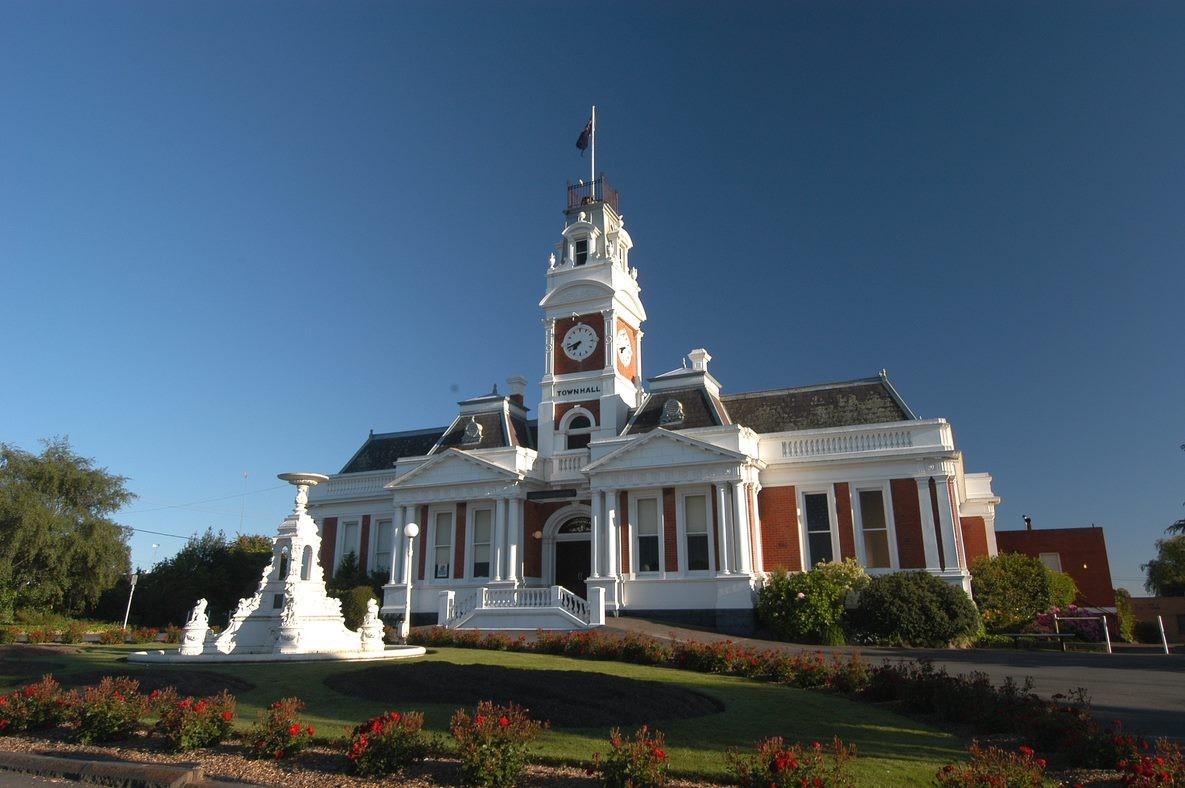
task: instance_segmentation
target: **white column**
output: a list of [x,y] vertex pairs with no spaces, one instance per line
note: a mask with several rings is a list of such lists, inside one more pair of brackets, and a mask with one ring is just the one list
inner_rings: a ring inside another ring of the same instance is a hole
[[718,574],[732,574],[731,550],[732,540],[729,535],[729,531],[731,518],[724,484],[715,484],[716,505],[718,538],[717,552],[718,560]]
[[405,507],[397,505],[392,522],[392,555],[389,576],[389,584],[394,584],[398,582],[402,572],[402,540],[403,526],[405,522]]
[[754,541],[752,545],[753,566],[756,572],[764,572],[761,526],[757,495],[759,490],[759,484],[751,483],[745,486],[752,505],[751,511],[753,520],[750,531]]
[[507,527],[508,533],[506,558],[507,562],[507,569],[505,579],[517,583],[519,576],[519,544],[523,528],[522,505],[522,499],[515,497],[508,500],[508,514]]
[[954,517],[954,509],[950,494],[950,485],[945,477],[937,477],[936,481],[939,516],[939,523],[942,537],[943,553],[947,570],[958,570],[962,563],[959,558],[958,543],[956,530],[961,526]]
[[614,490],[608,490],[604,492],[605,500],[605,526],[606,546],[604,551],[605,555],[605,574],[611,577],[617,577],[619,573],[620,540],[618,508],[618,492]]
[[492,581],[500,581],[504,578],[503,565],[503,560],[505,552],[504,545],[506,538],[506,499],[495,499],[494,519],[493,552],[492,560],[493,566]]
[[752,569],[751,560],[751,552],[748,523],[748,508],[745,494],[746,486],[744,482],[732,482],[731,486],[732,502],[733,506],[737,560],[738,571],[742,574],[750,574]]
[[932,505],[927,477],[915,479],[917,485],[926,569],[937,572],[940,568]]
[[591,546],[591,567],[590,578],[601,578],[601,545],[602,541],[601,534],[605,524],[603,492],[594,489],[591,493],[591,504],[592,516],[590,540]]
[[601,311],[604,317],[604,345],[606,358],[604,368],[606,372],[612,371],[614,367],[615,352],[616,352],[614,345],[616,329],[615,328],[615,312],[611,309]]

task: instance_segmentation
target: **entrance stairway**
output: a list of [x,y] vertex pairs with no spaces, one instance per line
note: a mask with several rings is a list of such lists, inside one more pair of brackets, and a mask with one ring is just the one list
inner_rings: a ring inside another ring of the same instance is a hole
[[519,588],[482,588],[459,599],[454,591],[441,591],[439,598],[438,623],[449,628],[484,630],[580,630],[605,625],[605,593],[603,588],[589,588],[590,598],[586,600],[560,585],[547,587]]

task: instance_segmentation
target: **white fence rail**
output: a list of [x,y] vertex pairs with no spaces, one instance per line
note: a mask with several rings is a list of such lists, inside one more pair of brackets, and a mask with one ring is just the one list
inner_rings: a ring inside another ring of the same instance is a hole
[[439,598],[438,619],[444,626],[452,628],[464,628],[467,619],[477,618],[483,610],[534,612],[544,615],[559,615],[561,611],[575,618],[582,627],[603,626],[605,619],[605,591],[600,588],[590,588],[590,599],[585,599],[561,586],[555,585],[548,587],[514,588],[482,588],[462,598],[458,598],[452,590],[441,591]]

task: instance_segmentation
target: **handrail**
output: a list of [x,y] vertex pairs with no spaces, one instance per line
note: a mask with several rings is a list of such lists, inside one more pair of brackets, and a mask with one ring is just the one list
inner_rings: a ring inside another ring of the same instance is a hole
[[580,597],[562,586],[556,586],[561,607],[587,624],[589,622],[590,610],[588,603],[584,598]]

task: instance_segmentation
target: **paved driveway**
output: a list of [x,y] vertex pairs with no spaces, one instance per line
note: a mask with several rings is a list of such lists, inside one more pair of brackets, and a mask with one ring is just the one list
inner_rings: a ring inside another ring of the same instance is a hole
[[[927,658],[953,673],[986,672],[997,684],[1010,676],[1020,681],[1031,676],[1037,693],[1046,696],[1083,686],[1089,693],[1098,718],[1105,721],[1119,719],[1127,730],[1153,736],[1185,737],[1185,655],[1141,654],[1063,653],[1059,651],[1031,651],[1004,649],[901,649],[861,648],[861,653],[871,661]],[[678,627],[641,619],[623,617],[609,620],[607,629],[661,637],[709,642],[728,639],[760,648],[774,648],[798,651],[805,649],[836,653],[851,653],[850,647],[820,647],[727,636],[712,632]]]

